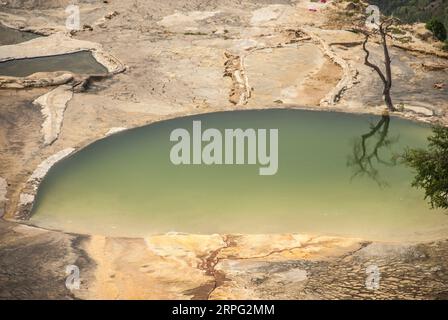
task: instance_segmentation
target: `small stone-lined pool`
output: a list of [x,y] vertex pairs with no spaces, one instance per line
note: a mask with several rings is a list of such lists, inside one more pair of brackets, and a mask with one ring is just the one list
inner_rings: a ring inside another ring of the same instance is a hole
[[[192,233],[282,233],[286,232],[351,236],[380,240],[413,240],[447,235],[448,217],[442,210],[431,210],[423,197],[423,191],[411,187],[413,172],[393,159],[407,147],[426,147],[426,137],[431,133],[429,126],[401,119],[375,116],[296,110],[264,110],[214,113],[165,121],[120,133],[94,143],[55,165],[45,178],[40,186],[33,210],[32,223],[40,226],[74,232],[126,236],[139,236],[170,231]],[[260,128],[279,130],[278,171],[276,175],[264,176],[258,174],[259,165],[173,165],[170,160],[170,151],[174,143],[169,140],[172,129],[183,128],[191,131],[193,120],[201,120],[203,129]]]
[[6,27],[0,23],[0,45],[11,45],[16,44],[34,39],[40,36],[40,35],[25,31],[21,31]]
[[73,53],[41,57],[21,59],[9,60],[4,62],[0,62],[0,75],[18,77],[25,77],[38,72],[44,72],[67,71],[79,74],[103,74],[108,72],[107,68],[98,62],[89,51],[82,51]]

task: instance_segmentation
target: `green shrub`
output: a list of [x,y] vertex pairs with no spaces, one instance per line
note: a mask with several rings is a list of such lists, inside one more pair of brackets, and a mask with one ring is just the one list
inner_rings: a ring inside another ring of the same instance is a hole
[[437,39],[441,41],[445,41],[447,38],[447,31],[443,23],[436,19],[432,19],[426,23],[426,28],[432,32]]
[[427,149],[407,149],[403,157],[405,163],[416,171],[416,175],[412,184],[415,187],[421,188],[425,190],[425,198],[428,199],[433,208],[441,208],[448,209],[448,127],[438,126],[433,126],[433,135],[428,138],[429,144]]

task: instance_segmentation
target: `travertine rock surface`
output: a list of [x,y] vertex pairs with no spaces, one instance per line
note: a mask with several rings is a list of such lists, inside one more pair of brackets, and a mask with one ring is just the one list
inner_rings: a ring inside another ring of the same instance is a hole
[[[80,7],[81,31],[70,31],[65,28],[66,6],[72,1],[5,0],[0,13],[0,19],[5,25],[48,35],[20,44],[0,47],[0,61],[89,50],[109,71],[108,75],[92,75],[85,78],[62,72],[35,74],[25,78],[0,77],[0,200],[0,216],[3,210],[7,219],[26,218],[33,203],[35,191],[41,179],[54,162],[46,162],[119,131],[183,115],[217,111],[256,108],[302,108],[360,113],[383,113],[381,80],[363,63],[362,36],[350,30],[359,23],[362,6],[355,6],[347,13],[347,2],[335,1],[312,4],[316,11],[310,10],[310,2],[305,0],[139,1],[78,1]],[[13,222],[0,220],[0,298],[150,298],[234,299],[387,298],[448,298],[447,264],[448,242],[443,240],[427,243],[372,243],[361,240],[292,234],[276,235],[171,235],[149,236],[144,239],[111,238],[98,235],[83,236],[32,228]],[[392,92],[395,103],[404,107],[395,115],[428,122],[440,121],[447,124],[448,78],[447,55],[412,26],[402,26],[405,35],[394,35],[391,45],[394,84]],[[82,279],[81,289],[71,292],[65,288],[65,267],[70,264],[79,265]],[[371,291],[366,286],[367,268],[372,264],[381,271],[380,289]],[[373,41],[371,48],[373,60],[380,64],[381,48]],[[34,179],[46,163],[44,174]]]

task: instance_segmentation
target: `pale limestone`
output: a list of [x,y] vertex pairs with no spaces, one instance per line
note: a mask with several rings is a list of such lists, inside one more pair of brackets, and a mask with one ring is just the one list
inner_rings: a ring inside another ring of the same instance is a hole
[[47,145],[51,144],[58,138],[61,128],[64,116],[64,114],[67,104],[73,96],[73,92],[70,85],[62,85],[35,100],[32,104],[41,107],[41,111],[44,118],[45,119],[42,125],[42,133],[44,137],[44,144]]
[[184,13],[182,12],[177,12],[171,15],[163,17],[163,19],[156,23],[167,28],[171,28],[180,26],[184,27],[192,27],[196,26],[196,22],[202,20],[213,17],[221,11],[192,11]]
[[111,128],[106,132],[105,136],[109,136],[114,134],[117,133],[121,132],[127,129],[126,127],[114,127],[112,128]]
[[286,11],[291,9],[291,6],[283,5],[269,5],[269,6],[258,9],[252,12],[252,16],[250,22],[253,26],[258,26],[263,25],[272,21],[274,21],[280,18]]
[[318,29],[306,27],[301,30],[307,34],[315,41],[318,43],[323,53],[329,57],[333,62],[337,64],[342,68],[343,72],[343,76],[342,78],[333,90],[332,90],[320,101],[320,105],[325,106],[330,106],[336,104],[339,100],[342,94],[347,90],[353,87],[355,83],[356,79],[357,71],[352,68],[349,63],[337,54],[334,51],[317,33]]
[[28,205],[32,203],[33,203],[35,196],[27,193],[22,193],[21,195],[20,193],[19,205],[24,206],[24,205]]
[[434,114],[434,112],[428,108],[416,106],[411,106],[405,105],[404,108],[405,111],[408,111],[425,116],[433,116]]
[[35,170],[30,177],[27,182],[33,189],[35,191],[37,191],[37,188],[40,182],[54,164],[66,157],[75,151],[75,148],[67,148],[60,151],[49,157],[40,164]]

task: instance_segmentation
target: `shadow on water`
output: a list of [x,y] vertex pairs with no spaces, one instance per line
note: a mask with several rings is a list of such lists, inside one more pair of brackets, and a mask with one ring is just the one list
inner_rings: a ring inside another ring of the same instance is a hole
[[368,132],[355,139],[352,150],[352,154],[348,157],[347,166],[353,168],[354,172],[351,178],[352,179],[359,177],[365,176],[375,181],[380,187],[384,187],[388,186],[387,180],[380,175],[381,166],[391,167],[396,166],[398,161],[399,155],[393,153],[392,146],[399,141],[399,137],[389,137],[390,121],[390,115],[382,115],[381,119],[376,123],[371,124]]

